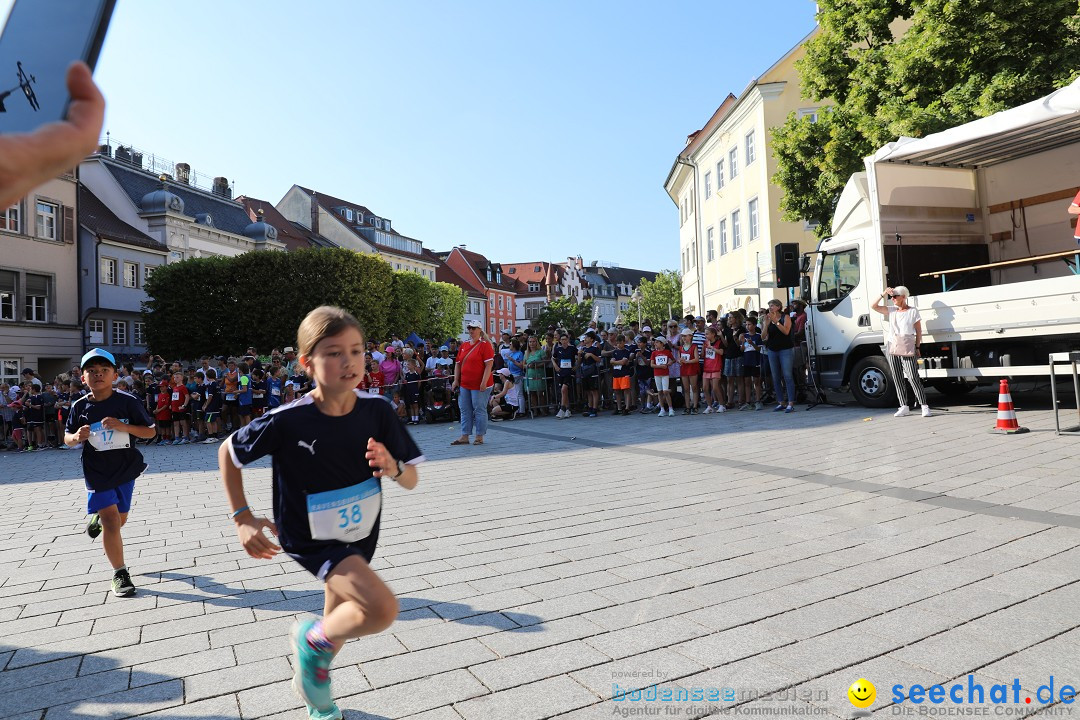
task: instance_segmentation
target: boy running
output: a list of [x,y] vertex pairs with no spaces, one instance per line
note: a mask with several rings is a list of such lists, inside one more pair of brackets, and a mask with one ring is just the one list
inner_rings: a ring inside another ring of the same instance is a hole
[[90,394],[74,400],[67,421],[64,442],[69,447],[82,443],[82,461],[86,486],[88,491],[87,510],[91,515],[86,531],[92,539],[103,533],[104,551],[113,569],[112,592],[120,597],[136,593],[124,557],[121,529],[127,520],[136,479],[147,467],[140,452],[134,446],[129,437],[150,438],[155,435],[154,422],[141,404],[133,395],[112,390],[117,376],[115,357],[103,349],[92,349],[83,356],[80,363],[83,381],[90,389]]
[[[237,431],[224,442],[218,453],[225,490],[241,543],[252,558],[271,559],[281,549],[324,583],[324,613],[321,620],[308,619],[295,624],[292,633],[295,673],[292,686],[308,706],[309,717],[319,720],[341,719],[341,712],[333,701],[328,671],[333,659],[346,640],[386,630],[398,615],[397,599],[369,565],[379,537],[382,478],[389,478],[409,490],[419,481],[415,465],[425,459],[386,401],[355,388],[364,375],[365,343],[358,321],[342,309],[324,306],[310,312],[298,329],[299,363],[317,384],[303,399],[268,412]],[[241,467],[267,455],[272,456],[274,522],[254,514],[245,497]],[[262,533],[267,528],[279,539],[280,548]]]

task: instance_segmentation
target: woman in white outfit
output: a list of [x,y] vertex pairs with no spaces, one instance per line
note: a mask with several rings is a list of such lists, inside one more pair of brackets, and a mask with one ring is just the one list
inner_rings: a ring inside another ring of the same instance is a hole
[[[926,401],[925,392],[919,379],[917,369],[917,360],[922,339],[922,322],[918,309],[908,305],[909,290],[904,285],[886,289],[873,304],[872,309],[886,316],[890,332],[887,337],[886,354],[896,387],[900,407],[894,416],[901,417],[910,415],[910,409],[906,402],[904,383],[905,377],[911,385],[920,404],[923,417],[930,417],[932,413]],[[895,303],[892,307],[882,304],[886,298],[892,298]]]

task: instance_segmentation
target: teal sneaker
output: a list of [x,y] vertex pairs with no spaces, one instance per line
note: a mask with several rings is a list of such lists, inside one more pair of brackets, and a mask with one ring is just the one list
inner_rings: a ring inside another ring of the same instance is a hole
[[309,720],[343,720],[343,714],[336,704],[332,703],[329,710],[321,711],[310,705],[306,705]]
[[329,674],[329,666],[333,657],[333,652],[314,650],[306,640],[306,634],[318,620],[312,618],[298,621],[292,625],[291,636],[295,670],[292,682],[292,688],[306,704],[320,713],[319,718],[332,716],[323,714],[329,713],[336,708],[332,698]]
[[102,531],[102,528],[99,515],[95,513],[90,516],[90,519],[86,527],[86,533],[92,540],[97,538]]

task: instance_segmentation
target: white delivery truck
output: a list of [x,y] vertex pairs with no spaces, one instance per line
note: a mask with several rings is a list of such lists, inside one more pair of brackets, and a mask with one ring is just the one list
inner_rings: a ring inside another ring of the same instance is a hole
[[906,285],[924,320],[921,369],[925,383],[947,393],[961,393],[996,378],[1048,375],[1048,354],[1080,350],[1080,245],[1074,237],[1075,216],[1066,212],[1080,188],[1080,80],[1040,100],[920,139],[900,138],[865,160],[866,170],[851,177],[839,199],[833,223],[834,234],[803,259],[803,294],[809,300],[807,344],[819,380],[826,389],[848,386],[859,404],[875,408],[896,405],[896,391],[883,354],[883,316],[870,308],[885,286]]

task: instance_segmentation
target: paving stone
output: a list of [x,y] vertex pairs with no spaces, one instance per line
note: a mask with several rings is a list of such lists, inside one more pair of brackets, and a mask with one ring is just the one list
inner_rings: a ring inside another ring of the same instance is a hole
[[456,670],[350,696],[342,696],[338,701],[339,706],[360,708],[372,717],[396,718],[419,713],[487,694],[487,689],[473,676],[465,670]]
[[611,658],[580,641],[572,641],[565,643],[524,653],[468,667],[469,671],[488,687],[495,691],[526,684],[589,666],[607,662]]
[[372,685],[377,688],[465,667],[497,658],[496,654],[482,644],[477,640],[473,639],[415,651],[363,663],[362,671]]
[[53,706],[49,708],[45,715],[45,720],[84,720],[88,716],[110,720],[124,718],[182,705],[184,701],[183,683],[179,678],[168,681],[79,701],[70,704]]
[[262,662],[246,664],[226,669],[187,676],[184,681],[187,701],[192,701],[227,693],[233,693],[245,689],[267,685],[277,681],[292,677],[293,673],[292,667],[285,658],[273,658]]
[[516,623],[499,613],[487,613],[487,614],[467,617],[454,622],[445,622],[413,629],[394,630],[394,636],[410,650],[417,650],[512,629],[519,632],[530,632],[530,630],[518,630]]
[[492,718],[514,718],[518,720],[536,720],[592,704],[597,701],[597,696],[567,676],[561,676],[514,688],[500,691],[460,703],[456,706],[456,710],[467,720],[488,720]]
[[[244,690],[235,694],[244,718],[256,718],[292,710],[294,718],[299,710],[303,710],[304,704],[292,689],[291,679],[276,682],[248,690]],[[335,696],[344,697],[369,690],[371,686],[356,666],[342,668],[331,670],[331,680]]]
[[570,677],[603,699],[612,698],[616,684],[621,691],[646,688],[669,679],[687,676],[707,668],[708,666],[673,651],[661,649],[637,655],[622,658],[606,663],[570,673]]

